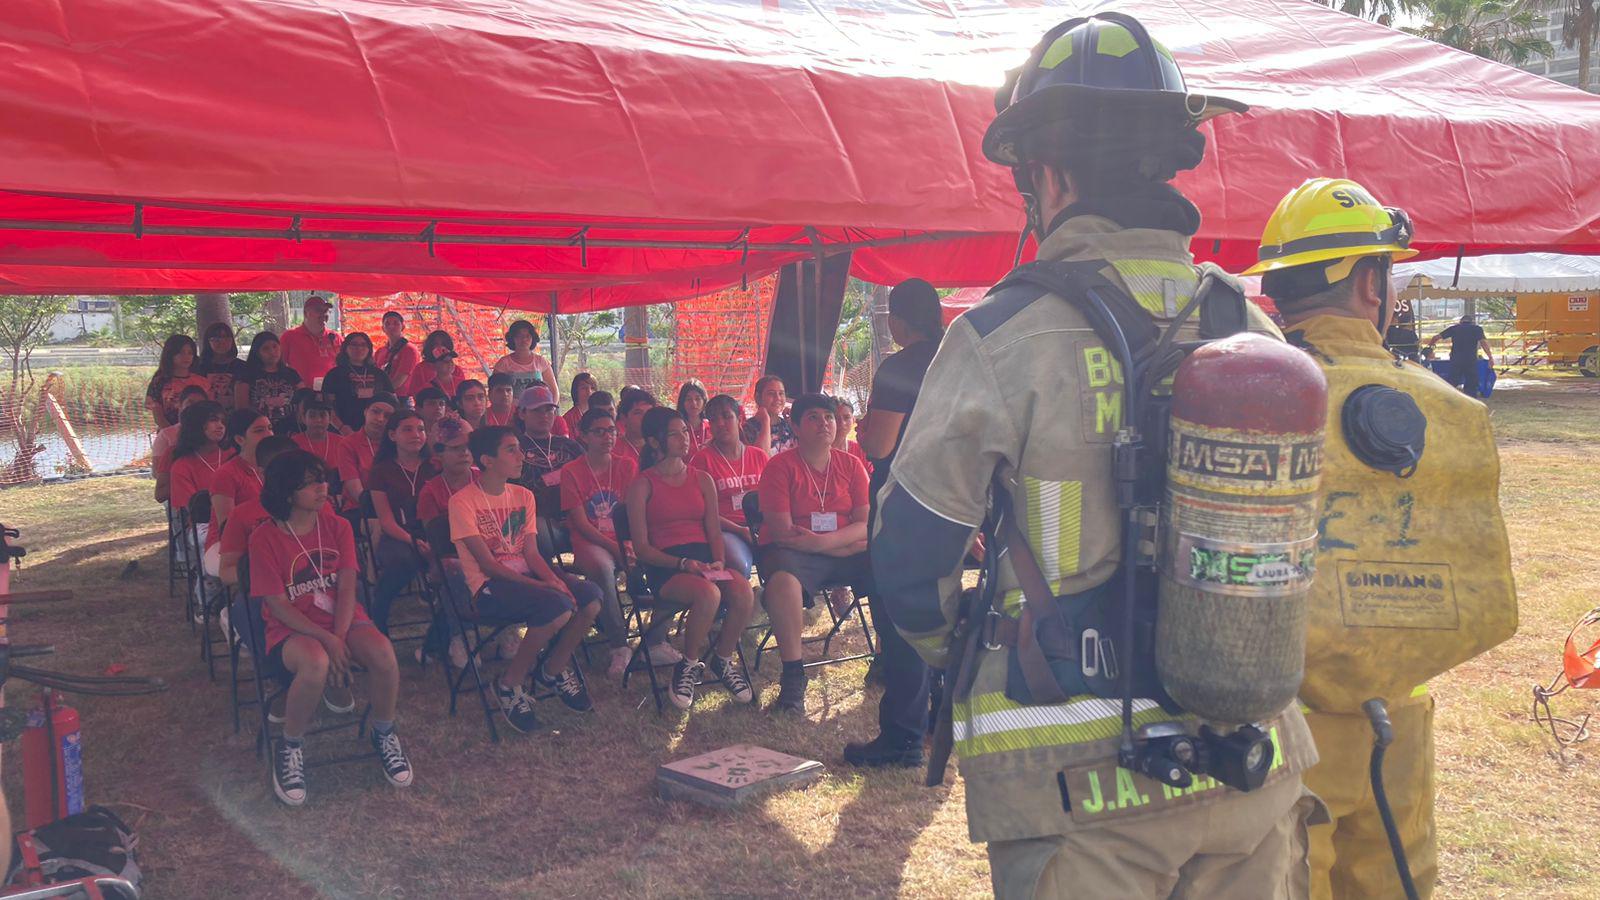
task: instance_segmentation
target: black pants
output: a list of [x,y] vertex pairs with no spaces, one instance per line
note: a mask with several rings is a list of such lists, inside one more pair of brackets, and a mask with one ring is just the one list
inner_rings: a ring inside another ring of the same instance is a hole
[[[928,719],[930,684],[930,671],[928,666],[897,630],[885,602],[881,599],[879,591],[873,591],[867,598],[879,644],[880,662],[884,683],[884,692],[879,705],[880,733],[888,739],[910,744],[920,742],[926,734]],[[877,515],[877,492],[873,489],[869,514],[869,537]]]
[[1468,397],[1481,398],[1478,359],[1474,356],[1470,361],[1460,362],[1452,359],[1450,369],[1450,384],[1459,387]]

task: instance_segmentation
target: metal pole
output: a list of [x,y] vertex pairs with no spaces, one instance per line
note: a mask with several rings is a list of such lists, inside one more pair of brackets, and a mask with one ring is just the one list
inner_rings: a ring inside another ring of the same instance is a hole
[[[557,371],[559,364],[556,314],[558,309],[558,292],[551,291],[551,308],[546,317],[551,369],[560,377]],[[555,385],[550,385],[552,395],[559,399],[559,388]]]

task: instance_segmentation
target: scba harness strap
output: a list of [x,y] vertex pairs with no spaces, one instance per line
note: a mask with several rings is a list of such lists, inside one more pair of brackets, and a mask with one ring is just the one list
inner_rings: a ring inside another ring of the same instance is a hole
[[[1121,697],[1121,666],[1128,665],[1135,695],[1154,698],[1176,711],[1161,686],[1154,667],[1156,577],[1153,555],[1145,556],[1138,546],[1125,547],[1124,563],[1110,582],[1076,595],[1056,596],[1015,518],[1010,487],[997,476],[992,491],[993,513],[984,527],[989,547],[981,595],[967,598],[952,637],[951,658],[957,665],[950,678],[931,755],[927,783],[940,783],[952,746],[952,699],[970,695],[980,650],[1010,649],[1006,694],[1013,701],[1027,705],[1060,704],[1082,694],[1114,699]],[[1157,509],[1164,487],[1168,400],[1160,387],[1186,355],[1201,343],[1247,330],[1246,298],[1235,286],[1205,271],[1193,296],[1165,330],[1131,295],[1104,275],[1107,260],[1074,261],[1039,261],[1016,268],[990,291],[990,297],[1005,291],[1030,291],[1057,296],[1083,313],[1097,336],[1124,364],[1124,391],[1138,391],[1148,399],[1144,421],[1124,420],[1146,430],[1143,452],[1114,452],[1113,475],[1117,480],[1119,505],[1131,516]],[[1020,616],[1010,616],[997,586],[998,558],[1008,553],[1023,596]],[[1119,651],[1118,630],[1126,615],[1124,598],[1135,596],[1133,653]],[[1198,311],[1201,342],[1177,342],[1177,331]],[[1126,590],[1126,579],[1134,579],[1133,591]],[[1154,514],[1140,518],[1153,526]]]

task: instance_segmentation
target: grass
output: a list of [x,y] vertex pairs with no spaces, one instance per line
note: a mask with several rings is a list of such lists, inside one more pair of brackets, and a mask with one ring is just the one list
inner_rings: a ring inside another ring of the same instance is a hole
[[[0,492],[0,520],[23,527],[31,553],[17,588],[70,587],[74,602],[14,610],[13,639],[55,643],[54,667],[95,674],[114,664],[168,679],[170,691],[151,698],[74,700],[82,715],[89,796],[114,807],[139,828],[149,895],[163,897],[514,897],[865,896],[966,897],[988,893],[988,870],[981,848],[966,840],[962,783],[952,776],[940,789],[921,788],[920,773],[856,774],[838,759],[842,743],[874,732],[876,693],[862,690],[862,663],[831,667],[814,683],[807,719],[795,722],[728,705],[714,692],[688,718],[637,707],[644,690],[596,686],[597,714],[581,718],[540,705],[551,732],[490,744],[475,708],[449,719],[438,670],[406,669],[401,724],[419,776],[415,788],[397,793],[369,763],[312,770],[310,803],[296,812],[277,806],[246,736],[231,735],[224,683],[209,684],[176,602],[166,597],[161,521],[142,478],[122,477]],[[1584,537],[1600,530],[1591,460],[1600,443],[1600,383],[1571,379],[1500,392],[1490,403],[1502,448],[1502,494],[1518,581],[1522,628],[1509,642],[1436,680],[1441,897],[1583,897],[1600,892],[1600,841],[1590,828],[1589,799],[1600,793],[1598,747],[1579,745],[1562,761],[1529,717],[1531,688],[1554,675],[1564,634],[1600,588],[1600,549]],[[830,774],[806,791],[781,794],[737,812],[717,812],[655,800],[650,784],[657,763],[744,740],[824,761]],[[1599,707],[1593,695],[1573,691],[1556,700],[1559,713],[1578,717]],[[4,781],[14,818],[22,820],[17,766],[7,766]],[[776,690],[770,661],[756,677],[765,701]],[[31,689],[16,682],[7,691],[11,704],[31,703]]]

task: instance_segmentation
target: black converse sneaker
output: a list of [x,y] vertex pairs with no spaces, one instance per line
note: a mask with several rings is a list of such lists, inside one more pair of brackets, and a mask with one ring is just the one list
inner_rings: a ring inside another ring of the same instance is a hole
[[526,733],[536,730],[539,725],[532,703],[520,684],[507,689],[497,677],[492,685],[504,717],[509,726],[520,733]]
[[274,748],[273,783],[275,793],[281,802],[292,807],[298,807],[304,803],[307,795],[305,779],[305,765],[303,744],[279,740]]
[[675,665],[669,695],[674,706],[681,710],[687,710],[693,705],[695,689],[705,664],[701,662],[691,662],[684,660]]
[[413,771],[394,729],[384,732],[372,731],[371,738],[374,749],[378,752],[381,765],[387,780],[396,787],[409,787],[413,779]]
[[751,703],[754,698],[753,690],[741,667],[735,664],[732,659],[723,658],[713,653],[710,657],[708,665],[712,675],[721,681],[736,703],[744,704]]
[[584,681],[577,671],[576,667],[571,664],[557,676],[547,675],[542,664],[535,668],[535,679],[540,685],[554,690],[561,700],[569,709],[579,712],[589,712],[593,710],[593,703]]

